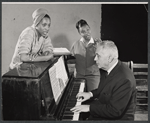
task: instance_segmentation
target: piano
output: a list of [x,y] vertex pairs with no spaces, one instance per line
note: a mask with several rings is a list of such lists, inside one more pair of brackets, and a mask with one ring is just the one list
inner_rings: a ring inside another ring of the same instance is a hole
[[83,92],[85,87],[85,79],[77,79],[73,77],[73,74],[69,74],[69,71],[67,65],[67,61],[65,56],[58,56],[46,62],[24,63],[23,63],[12,70],[6,73],[2,76],[2,110],[3,120],[21,120],[39,120],[62,121],[66,121],[79,120],[80,116],[80,114],[74,113],[69,110],[76,105],[80,105],[82,103],[77,102],[76,98],[76,94],[79,92]]

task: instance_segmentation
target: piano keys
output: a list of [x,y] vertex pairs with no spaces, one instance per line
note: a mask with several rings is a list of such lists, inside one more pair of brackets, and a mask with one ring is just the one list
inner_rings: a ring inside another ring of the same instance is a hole
[[[76,95],[79,91],[79,87],[85,83],[85,79],[75,79],[72,74],[70,75],[68,71],[67,65],[67,61],[66,61],[64,56],[58,56],[51,60],[46,62],[24,63],[3,75],[2,78],[2,106],[3,120],[74,120],[72,119],[63,119],[66,115],[66,109],[71,112],[69,108],[71,106],[69,105],[75,106],[77,101],[75,97]],[[59,60],[61,58],[63,59],[63,63],[65,67],[66,74],[68,75],[68,79],[64,88],[61,92],[61,93],[58,99],[56,101],[55,99],[52,87],[51,82],[49,71]]]
[[73,88],[71,92],[68,100],[65,107],[62,118],[61,120],[66,121],[78,121],[80,116],[80,114],[78,113],[74,113],[70,111],[70,109],[77,105],[81,105],[81,102],[77,102],[76,96],[78,92],[84,92],[85,86],[85,80],[83,79],[75,79],[74,81]]

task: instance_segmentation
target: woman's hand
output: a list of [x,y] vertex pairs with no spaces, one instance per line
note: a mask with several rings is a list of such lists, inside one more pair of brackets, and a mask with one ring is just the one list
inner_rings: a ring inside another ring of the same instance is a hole
[[38,55],[37,53],[32,53],[34,54],[29,54],[29,57],[30,61],[34,61],[34,59],[36,59]]
[[46,51],[42,54],[45,56],[49,55],[50,53],[50,51]]

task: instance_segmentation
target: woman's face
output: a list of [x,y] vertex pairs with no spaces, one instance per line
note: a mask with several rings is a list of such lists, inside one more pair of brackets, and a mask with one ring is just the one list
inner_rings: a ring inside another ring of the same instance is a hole
[[46,37],[47,37],[50,27],[50,25],[51,23],[49,18],[45,17],[46,18],[43,18],[37,26],[36,29],[37,29],[41,36]]
[[80,35],[86,40],[89,41],[91,38],[91,31],[89,26],[87,25],[80,27],[79,30]]

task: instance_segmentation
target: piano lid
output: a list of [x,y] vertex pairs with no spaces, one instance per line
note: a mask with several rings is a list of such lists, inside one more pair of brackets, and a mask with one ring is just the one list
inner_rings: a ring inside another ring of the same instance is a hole
[[54,58],[48,61],[44,62],[33,62],[35,63],[31,62],[33,63],[29,62],[25,62],[21,64],[15,68],[9,71],[2,76],[4,77],[8,77],[23,78],[32,78],[36,79],[40,77],[44,72],[46,70],[50,68],[58,59],[58,57],[54,57]]

